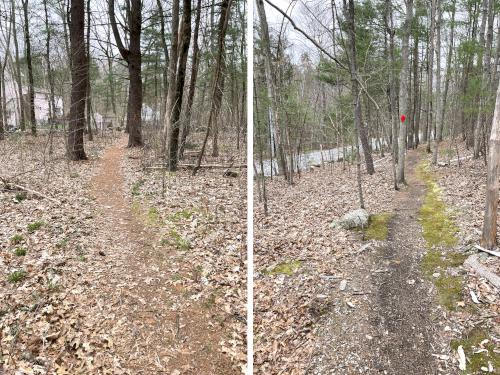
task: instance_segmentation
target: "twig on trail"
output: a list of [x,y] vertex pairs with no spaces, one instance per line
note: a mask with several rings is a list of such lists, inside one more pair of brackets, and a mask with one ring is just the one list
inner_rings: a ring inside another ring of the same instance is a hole
[[464,263],[464,266],[470,268],[474,271],[480,276],[484,278],[497,288],[500,289],[500,278],[497,274],[493,272],[488,268],[484,266],[479,263],[477,254],[468,257]]
[[356,255],[359,255],[360,254],[371,247],[372,245],[372,243],[370,242],[366,244],[361,247],[356,253]]
[[8,181],[7,179],[0,177],[0,181],[9,189],[15,188],[19,190],[24,191],[31,194],[39,197],[44,198],[53,202],[60,205],[62,204],[62,202],[54,198],[48,196],[42,193],[14,183]]
[[497,257],[500,257],[500,252],[498,251],[489,250],[482,247],[478,245],[474,245],[475,248],[483,252],[485,252],[491,255],[493,255]]

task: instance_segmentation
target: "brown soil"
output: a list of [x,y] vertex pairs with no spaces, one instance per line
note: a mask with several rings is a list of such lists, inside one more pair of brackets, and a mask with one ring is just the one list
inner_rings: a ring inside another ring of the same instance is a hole
[[[415,169],[421,157],[416,150],[407,153],[406,177],[408,185],[395,193],[395,208],[389,226],[388,239],[379,245],[344,259],[342,267],[350,276],[347,289],[343,292],[336,290],[335,306],[325,319],[326,323],[321,335],[320,343],[317,347],[315,357],[308,373],[315,374],[355,374],[359,373],[374,374],[437,374],[439,370],[439,362],[433,354],[441,352],[437,320],[432,284],[423,277],[420,268],[420,259],[425,251],[425,244],[417,218],[424,194],[426,188],[416,175]],[[351,307],[346,301],[357,297],[358,303]],[[447,373],[454,373],[452,369],[447,369]]]
[[183,287],[165,287],[167,280],[172,280],[176,270],[171,269],[176,252],[155,246],[159,240],[155,228],[145,224],[142,216],[125,197],[123,190],[124,180],[121,167],[126,139],[122,138],[119,143],[106,150],[99,172],[92,180],[91,194],[103,209],[97,216],[101,223],[99,236],[106,238],[110,246],[101,249],[101,256],[105,257],[109,267],[109,272],[96,287],[97,303],[107,319],[106,325],[113,340],[114,355],[117,365],[113,373],[148,374],[238,374],[228,357],[219,351],[219,343],[224,336],[222,324],[215,324],[210,308],[183,292]]

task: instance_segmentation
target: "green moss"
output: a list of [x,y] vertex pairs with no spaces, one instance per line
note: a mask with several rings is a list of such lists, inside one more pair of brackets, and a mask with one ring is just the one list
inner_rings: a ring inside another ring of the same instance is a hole
[[439,269],[444,270],[450,267],[457,267],[463,264],[466,258],[467,258],[467,254],[452,251],[444,253],[442,253],[436,250],[429,250],[423,257],[421,262],[421,266],[423,271],[425,275],[430,276]]
[[457,276],[441,276],[435,280],[435,285],[438,291],[438,296],[440,304],[444,306],[449,310],[455,310],[457,306],[457,302],[461,301],[462,297],[463,281],[461,277]]
[[36,222],[28,224],[27,227],[28,232],[31,233],[32,233],[41,228],[45,223],[42,221],[36,221]]
[[456,246],[458,242],[457,234],[459,230],[455,223],[454,219],[447,208],[441,196],[441,190],[435,181],[427,163],[423,163],[418,167],[417,172],[426,186],[426,194],[421,208],[419,212],[419,218],[422,226],[423,236],[426,242],[428,249],[427,253],[423,256],[421,263],[422,271],[427,277],[431,277],[434,272],[441,271],[441,276],[432,280],[438,292],[438,297],[440,304],[451,310],[455,310],[458,302],[462,300],[463,281],[460,276],[447,276],[445,273],[448,268],[461,266],[467,257],[464,253],[453,251],[440,252],[437,248],[452,248]]
[[[475,327],[461,338],[458,340],[452,340],[451,344],[451,348],[456,351],[460,345],[462,346],[467,359],[467,367],[463,374],[480,373],[482,367],[488,368],[488,364],[490,361],[496,371],[500,370],[500,353],[494,353],[495,345],[487,331],[480,327]],[[486,340],[490,341],[486,343],[481,347],[481,342]],[[476,353],[479,349],[485,348],[487,352],[483,351]]]
[[298,260],[292,260],[294,261],[284,262],[279,264],[275,266],[270,269],[264,271],[263,273],[267,275],[273,275],[284,274],[289,276],[293,275],[294,272],[302,266],[302,262]]
[[27,252],[27,249],[23,247],[16,247],[14,251],[15,255],[18,256],[25,256]]
[[370,240],[370,239],[379,240],[383,241],[387,239],[388,233],[388,225],[392,215],[391,213],[384,213],[376,215],[371,215],[369,218],[369,223],[367,228],[365,232],[365,239]]
[[23,280],[26,276],[26,272],[22,270],[17,270],[8,275],[8,281],[12,283],[15,283]]
[[24,239],[24,237],[23,236],[19,234],[14,234],[16,235],[12,236],[10,240],[12,244],[16,245],[17,244],[21,243]]
[[419,217],[423,231],[423,235],[429,249],[438,246],[455,247],[458,241],[456,235],[459,231],[452,216],[447,209],[441,197],[441,190],[436,182],[435,182],[427,164],[421,164],[418,169],[419,174],[426,186],[426,194],[421,208],[419,213]]

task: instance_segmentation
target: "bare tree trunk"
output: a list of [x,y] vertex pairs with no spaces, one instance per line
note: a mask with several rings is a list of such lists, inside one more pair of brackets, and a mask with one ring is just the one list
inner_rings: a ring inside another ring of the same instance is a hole
[[355,27],[355,21],[354,0],[349,0],[349,4],[346,4],[346,0],[344,0],[344,10],[346,14],[349,44],[350,48],[349,55],[349,60],[351,80],[351,90],[353,98],[353,105],[355,125],[357,135],[355,136],[360,138],[365,160],[367,173],[371,175],[375,172],[372,158],[371,151],[365,129],[363,125],[362,118],[361,99],[358,97],[360,94],[358,78],[358,72],[356,52]]
[[442,17],[441,0],[436,0],[436,8],[438,19],[437,18],[436,35],[436,117],[436,132],[434,142],[435,147],[433,151],[432,164],[437,164],[437,160],[438,156],[440,139],[442,136],[443,123],[440,116],[442,110],[441,85],[441,27]]
[[[400,105],[399,110],[402,115],[408,115],[410,97],[410,91],[408,86],[410,73],[409,60],[409,38],[412,21],[413,9],[413,0],[405,0],[406,10],[406,16],[403,28],[402,47],[402,64],[400,80],[400,92],[399,90]],[[397,179],[398,183],[405,183],[405,165],[406,143],[406,126],[402,120],[400,124],[398,143],[398,148],[399,154],[398,158]]]
[[115,17],[114,0],[109,0],[109,10],[110,22],[118,49],[122,57],[128,63],[129,81],[129,96],[127,104],[127,127],[129,134],[128,147],[133,147],[142,146],[142,123],[141,119],[142,101],[142,89],[141,66],[142,59],[140,42],[141,40],[142,16],[142,4],[141,0],[130,0],[131,5],[128,19],[129,41],[129,49],[125,48],[121,39]]
[[259,34],[263,49],[265,74],[266,78],[267,94],[269,102],[269,109],[268,107],[271,139],[271,154],[274,155],[274,149],[277,149],[278,153],[278,160],[279,168],[278,173],[283,173],[286,180],[288,171],[286,165],[287,164],[282,141],[280,124],[278,110],[278,106],[275,83],[275,74],[272,68],[272,58],[268,25],[263,0],[256,0],[257,9],[260,23]]
[[69,126],[68,130],[67,155],[70,160],[82,160],[87,159],[84,149],[84,145],[83,138],[85,126],[85,98],[87,86],[87,60],[85,50],[85,41],[84,28],[85,13],[84,0],[72,0],[71,5],[70,42],[72,66],[71,73],[72,79],[71,100]]
[[51,65],[50,51],[51,45],[51,29],[49,24],[47,4],[47,0],[44,0],[45,25],[47,34],[46,41],[46,54],[47,74],[49,86],[49,112],[50,116],[49,121],[52,124],[56,115],[55,95],[54,90],[54,80],[53,73]]
[[195,28],[193,36],[193,50],[191,68],[191,73],[185,114],[184,124],[182,130],[179,152],[179,159],[183,157],[185,146],[191,125],[192,104],[193,106],[197,78],[200,60],[200,53],[198,41],[199,32],[201,15],[201,0],[197,0],[197,9],[195,23]]
[[34,83],[32,63],[31,44],[29,27],[28,6],[28,0],[20,0],[22,1],[24,17],[24,31],[26,59],[28,72],[28,91],[29,111],[29,115],[31,130],[32,135],[36,135],[36,119],[35,114],[34,95],[35,97],[34,88]]
[[90,37],[91,15],[91,8],[90,6],[91,0],[87,0],[87,60],[87,81],[86,104],[86,116],[88,139],[89,141],[93,141],[93,136],[91,124],[91,114],[92,104],[91,97],[90,74],[91,57],[90,54]]
[[[169,84],[172,91],[169,88],[169,103],[167,116],[170,120],[168,152],[169,156],[168,165],[169,171],[177,171],[179,144],[180,122],[180,117],[182,106],[183,94],[185,79],[186,65],[188,56],[191,34],[191,0],[183,0],[183,14],[180,33],[179,37],[180,45],[178,56],[177,68],[175,80],[171,80]],[[172,60],[174,58],[172,53]]]
[[160,30],[161,42],[164,53],[165,62],[163,74],[163,94],[162,101],[160,104],[160,124],[165,124],[165,116],[169,86],[169,69],[170,61],[167,43],[166,43],[165,20],[163,8],[162,4],[162,0],[157,0],[157,5],[160,17]]
[[19,48],[17,36],[17,32],[15,10],[15,0],[11,0],[11,18],[13,33],[13,37],[15,57],[15,76],[19,97],[18,105],[19,107],[19,125],[21,130],[24,131],[25,129],[25,114],[24,110],[25,106],[23,99],[22,87],[21,74],[19,54]]
[[212,101],[209,115],[208,124],[205,136],[196,166],[193,170],[193,175],[195,175],[199,169],[201,165],[209,135],[212,128],[217,120],[220,108],[222,97],[222,88],[219,86],[222,79],[224,63],[223,63],[225,47],[225,40],[231,7],[233,0],[223,0],[221,4],[221,13],[218,28],[219,29],[218,36],[218,49],[217,58],[213,81],[212,92]]
[[491,132],[488,162],[488,172],[486,198],[486,204],[484,220],[481,243],[483,246],[489,249],[493,248],[497,243],[497,221],[498,215],[500,158],[500,82],[497,91],[495,108]]
[[[484,53],[482,49],[478,57],[478,63],[479,71],[482,70],[481,83],[481,89],[479,93],[478,111],[475,128],[474,129],[474,158],[478,158],[480,153],[481,139],[482,139],[481,135],[484,125],[485,115],[483,112],[485,97],[484,93],[489,91],[489,81],[491,58],[491,49],[493,38],[493,23],[494,21],[493,0],[484,0],[483,11],[484,12],[486,8],[486,14],[488,29],[486,40],[485,43],[485,31],[486,27],[484,18],[482,21],[480,39],[480,47],[484,47]],[[483,12],[483,17],[486,16]]]

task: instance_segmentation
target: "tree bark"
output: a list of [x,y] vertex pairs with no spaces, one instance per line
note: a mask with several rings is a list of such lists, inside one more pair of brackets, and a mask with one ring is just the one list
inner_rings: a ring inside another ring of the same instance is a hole
[[272,65],[272,58],[268,25],[263,0],[256,0],[257,10],[260,24],[259,31],[260,40],[262,44],[263,51],[265,75],[266,81],[267,95],[269,102],[268,114],[271,139],[271,156],[274,157],[274,150],[277,150],[278,156],[278,173],[283,173],[286,180],[287,178],[287,164],[282,141],[280,123],[278,111],[278,106],[275,83],[275,74]]
[[141,48],[140,48],[142,20],[142,4],[141,0],[130,0],[131,5],[128,19],[129,41],[129,49],[125,49],[119,33],[115,15],[114,0],[109,0],[109,11],[110,21],[112,29],[118,49],[123,59],[127,62],[129,77],[129,96],[127,104],[127,127],[129,134],[128,147],[135,147],[142,146],[143,142],[142,137],[142,126],[141,115],[143,95],[142,90],[141,65],[142,61]]
[[17,32],[15,10],[15,0],[11,0],[11,21],[13,24],[13,37],[15,57],[15,76],[19,97],[18,105],[19,107],[19,124],[21,131],[25,131],[25,111],[24,113],[25,106],[23,98],[22,88],[21,73],[19,53],[19,48],[17,36]]
[[70,160],[82,160],[87,159],[84,149],[84,145],[83,138],[85,126],[85,98],[87,86],[87,60],[85,52],[85,42],[84,27],[85,13],[84,0],[71,0],[71,6],[70,11],[71,15],[70,32],[70,43],[72,67],[71,72],[72,79],[71,96],[70,116],[69,121],[67,147],[67,155]]
[[441,29],[442,17],[441,0],[436,0],[437,21],[436,32],[436,105],[437,103],[436,112],[436,132],[434,140],[434,147],[432,160],[432,164],[437,164],[437,160],[438,156],[440,139],[442,138],[443,123],[441,120],[442,103],[443,103],[441,96]]
[[193,50],[191,66],[191,71],[189,87],[184,122],[182,129],[181,139],[179,149],[179,159],[183,157],[185,146],[189,132],[190,132],[191,122],[192,107],[194,100],[198,72],[200,61],[200,51],[198,42],[201,14],[201,0],[197,0],[197,7],[194,33],[193,36]]
[[371,151],[365,129],[362,120],[362,116],[361,101],[359,97],[361,93],[359,87],[358,78],[358,72],[356,51],[355,28],[355,19],[354,0],[349,0],[347,5],[345,0],[344,1],[344,10],[346,14],[349,44],[350,48],[349,53],[349,61],[351,80],[351,92],[353,99],[353,104],[355,128],[357,133],[356,136],[360,138],[365,160],[367,173],[371,175],[375,172],[372,158]]
[[29,27],[28,6],[28,0],[20,0],[22,1],[24,17],[24,31],[26,59],[28,72],[28,92],[29,114],[29,118],[32,135],[36,135],[36,119],[35,114],[34,95],[34,81],[32,64],[31,43]]
[[[191,34],[191,0],[183,0],[183,12],[180,36],[179,34],[180,46],[178,56],[178,62],[175,63],[177,67],[175,76],[175,80],[171,80],[169,84],[169,92],[172,96],[169,95],[167,118],[169,118],[169,142],[168,149],[169,159],[168,161],[169,171],[176,171],[178,163],[179,140],[180,126],[180,117],[182,106],[186,67],[189,49]],[[173,53],[172,60],[174,60]]]
[[496,96],[496,102],[492,126],[490,138],[489,153],[488,159],[487,174],[486,204],[482,235],[481,244],[484,248],[492,249],[497,243],[497,227],[498,211],[499,189],[500,148],[500,82],[499,84]]
[[[413,11],[413,0],[405,0],[406,10],[406,15],[403,27],[402,48],[401,55],[402,53],[402,64],[400,80],[400,86],[399,97],[401,101],[399,109],[401,114],[408,115],[409,104],[410,100],[409,79],[410,74],[409,59],[409,37],[411,28]],[[401,120],[400,125],[398,143],[398,149],[399,153],[398,157],[397,178],[398,183],[405,183],[405,164],[406,142],[406,124]]]
[[88,139],[89,141],[93,141],[93,134],[91,124],[91,115],[92,105],[91,96],[90,73],[91,58],[90,53],[90,37],[91,15],[91,8],[90,6],[91,0],[87,0],[87,50],[86,48],[87,56],[87,81],[86,104],[86,116]]
[[207,128],[201,150],[198,158],[196,167],[193,170],[193,175],[195,175],[199,169],[201,165],[209,135],[218,117],[222,99],[222,91],[221,82],[223,82],[223,73],[224,63],[223,63],[225,47],[225,40],[232,2],[232,0],[223,0],[220,7],[221,11],[218,28],[218,49],[217,58],[213,81],[212,92],[212,99]]
[[49,86],[49,123],[53,123],[54,119],[56,115],[55,94],[54,89],[54,80],[52,68],[51,63],[50,53],[51,43],[51,29],[49,23],[48,13],[47,0],[44,0],[43,5],[44,3],[45,23],[46,31],[47,35],[46,40],[46,57],[47,71],[47,75]]

